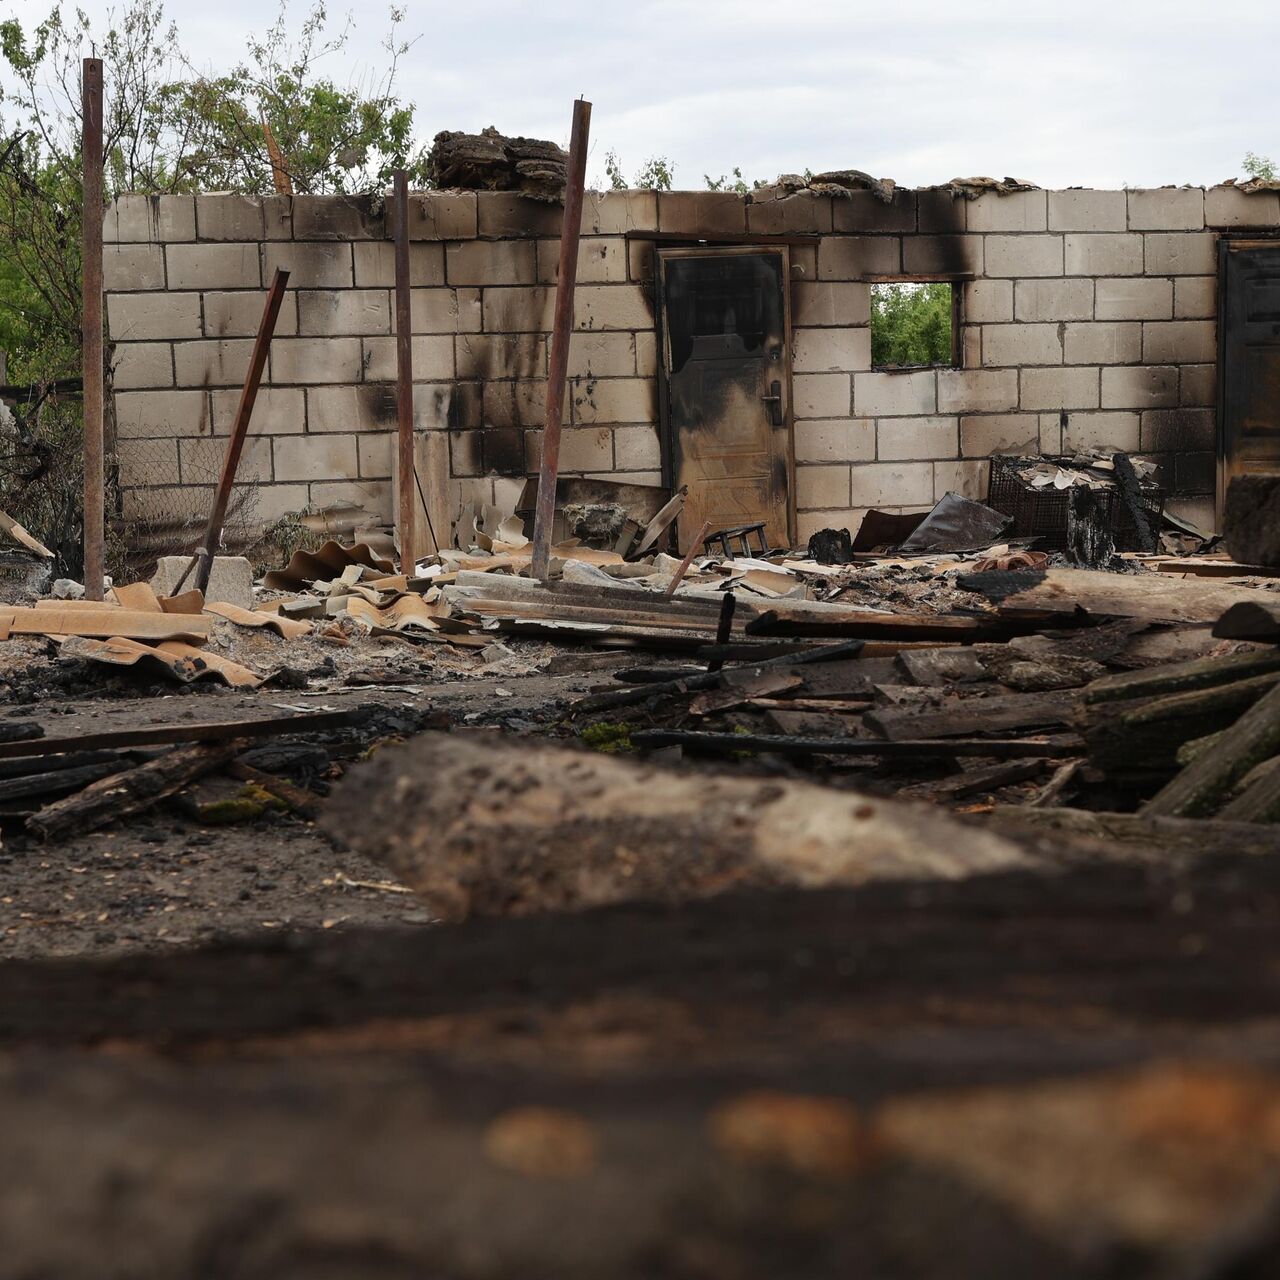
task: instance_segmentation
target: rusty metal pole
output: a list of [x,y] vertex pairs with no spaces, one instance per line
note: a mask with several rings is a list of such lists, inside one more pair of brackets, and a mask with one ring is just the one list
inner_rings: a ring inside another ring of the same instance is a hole
[[578,99],[574,108],[564,207],[551,348],[532,551],[531,577],[544,580],[548,575],[552,526],[554,521],[564,394],[567,377],[569,346],[574,320],[574,299],[591,109],[590,102]]
[[269,290],[250,360],[202,545],[174,588],[174,595],[183,585],[192,568],[196,567],[195,587],[202,591],[207,589],[212,563],[221,539],[222,529],[258,391],[290,272],[277,268]]
[[395,240],[394,247],[395,303],[397,373],[398,490],[397,513],[401,572],[412,577],[416,561],[415,520],[417,495],[415,484],[412,342],[407,174],[402,168],[394,172]]
[[83,179],[82,223],[82,350],[84,495],[83,500],[83,549],[85,598],[101,602],[104,595],[105,547],[104,380],[103,341],[103,72],[101,59],[85,58],[82,67],[82,145]]

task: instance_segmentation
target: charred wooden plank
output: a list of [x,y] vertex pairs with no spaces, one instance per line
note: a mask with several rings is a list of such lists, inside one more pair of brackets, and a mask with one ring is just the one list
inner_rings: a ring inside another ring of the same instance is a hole
[[886,738],[896,740],[972,735],[999,730],[1064,724],[1070,721],[1076,701],[1072,696],[1059,693],[1051,695],[1033,694],[953,699],[937,707],[884,707],[868,713],[866,722]]
[[631,733],[631,742],[640,747],[659,747],[675,745],[716,754],[730,754],[742,751],[776,752],[782,754],[824,754],[881,757],[887,759],[928,759],[954,757],[989,756],[995,758],[1056,758],[1078,754],[1084,744],[1076,734],[1020,739],[980,739],[890,740],[858,738],[805,738],[801,737],[652,729]]
[[1148,698],[1168,694],[1211,688],[1280,671],[1280,650],[1170,663],[1137,672],[1128,672],[1103,677],[1089,684],[1083,694],[1085,702],[1091,705],[1123,700]]

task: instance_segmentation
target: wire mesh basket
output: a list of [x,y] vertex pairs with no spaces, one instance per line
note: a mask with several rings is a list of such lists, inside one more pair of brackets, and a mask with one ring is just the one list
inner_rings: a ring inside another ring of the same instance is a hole
[[[994,509],[1012,517],[1015,523],[1009,532],[1011,537],[1039,539],[1044,550],[1065,550],[1067,545],[1067,515],[1070,489],[1035,488],[1022,477],[1015,459],[997,456],[991,458],[987,504]],[[1139,550],[1141,543],[1133,517],[1118,486],[1110,486],[1094,491],[1104,510],[1117,550]],[[1154,529],[1159,529],[1164,503],[1164,491],[1149,481],[1141,481],[1138,500]],[[1043,456],[1035,460],[1072,468],[1080,466],[1072,456]]]

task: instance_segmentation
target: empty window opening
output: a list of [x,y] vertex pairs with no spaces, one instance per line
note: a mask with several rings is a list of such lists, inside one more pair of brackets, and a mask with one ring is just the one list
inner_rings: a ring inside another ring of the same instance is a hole
[[872,368],[879,370],[906,369],[958,365],[955,289],[950,282],[875,283],[871,287],[871,328]]

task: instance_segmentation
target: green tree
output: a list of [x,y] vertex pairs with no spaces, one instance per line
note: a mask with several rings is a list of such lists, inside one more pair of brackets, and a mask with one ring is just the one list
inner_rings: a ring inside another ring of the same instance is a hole
[[621,160],[616,151],[611,150],[606,153],[605,168],[606,180],[611,190],[641,189],[669,191],[673,188],[674,167],[665,156],[650,157],[630,181],[626,177]]
[[871,309],[872,364],[876,367],[905,366],[950,363],[952,356],[952,286],[946,283],[921,284],[876,284],[871,287]]
[[1273,181],[1280,177],[1276,162],[1268,157],[1249,151],[1245,155],[1242,165],[1244,172],[1252,179],[1256,180]]

